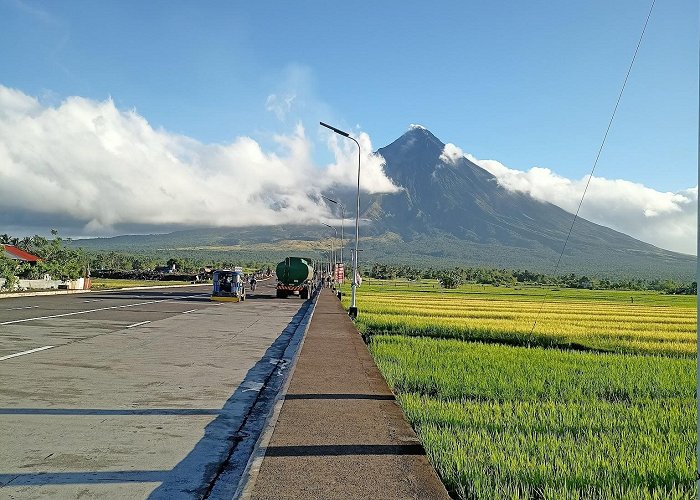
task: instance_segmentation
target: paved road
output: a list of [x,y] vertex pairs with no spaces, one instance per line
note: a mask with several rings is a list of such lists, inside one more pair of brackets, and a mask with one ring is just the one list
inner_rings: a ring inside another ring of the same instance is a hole
[[299,299],[275,299],[271,283],[260,283],[257,294],[242,303],[211,303],[205,287],[172,288],[6,299],[0,302],[0,498],[195,498],[207,493],[221,471],[221,465],[246,438],[240,433],[266,382],[283,373],[282,355],[308,307]]

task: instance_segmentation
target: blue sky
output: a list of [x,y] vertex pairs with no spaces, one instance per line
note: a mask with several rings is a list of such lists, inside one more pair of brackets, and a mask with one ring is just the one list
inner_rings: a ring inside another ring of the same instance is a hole
[[[319,119],[369,136],[375,149],[398,138],[412,122],[422,124],[443,140],[480,159],[492,159],[520,172],[542,166],[565,178],[578,180],[589,172],[651,3],[630,0],[570,2],[533,1],[357,2],[335,3],[322,2],[46,1],[0,0],[0,85],[37,98],[45,107],[58,106],[73,95],[100,102],[111,97],[117,110],[133,110],[155,129],[183,135],[205,144],[228,144],[246,135],[269,151],[280,148],[276,135],[293,135],[300,122],[310,143],[310,154],[319,164],[333,161],[327,135],[317,127]],[[596,175],[638,183],[660,192],[676,192],[697,186],[698,88],[698,3],[694,0],[658,1]]]

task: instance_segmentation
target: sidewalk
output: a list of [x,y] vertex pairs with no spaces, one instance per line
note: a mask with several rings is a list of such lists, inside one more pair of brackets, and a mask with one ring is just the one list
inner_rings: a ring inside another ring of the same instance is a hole
[[365,498],[420,498],[431,499],[450,498],[425,455],[423,449],[375,364],[355,327],[331,290],[323,289],[321,293],[283,404],[269,442],[261,449],[265,455],[257,471],[253,466],[250,480],[243,493],[243,498],[265,499],[288,498],[330,499]]

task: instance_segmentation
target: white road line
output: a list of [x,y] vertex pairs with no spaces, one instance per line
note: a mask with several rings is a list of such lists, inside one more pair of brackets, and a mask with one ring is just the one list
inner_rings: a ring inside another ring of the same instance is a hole
[[144,321],[137,323],[124,327],[127,328],[131,328],[146,324],[152,322],[150,321]]
[[49,349],[55,347],[50,345],[49,346],[45,346],[13,354],[2,357],[0,357],[0,361],[6,360],[12,358],[32,353]]
[[197,311],[197,309],[193,309],[191,310],[190,310],[182,312],[182,314],[187,314]]
[[133,307],[137,306],[183,299],[198,297],[203,294],[196,294],[198,295],[187,296],[173,299],[171,298],[160,300],[156,300],[130,304],[106,307],[82,311],[37,317],[1,322],[0,325],[6,325],[27,322],[37,320],[48,319],[62,317],[85,314],[93,312],[123,308]]

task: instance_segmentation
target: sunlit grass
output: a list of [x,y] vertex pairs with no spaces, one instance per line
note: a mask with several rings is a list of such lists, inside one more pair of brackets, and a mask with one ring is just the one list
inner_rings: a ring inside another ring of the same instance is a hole
[[426,449],[429,456],[448,488],[461,498],[692,498],[694,494],[695,446],[695,360],[678,358],[571,352],[550,349],[514,347],[401,336],[375,336],[369,347]]
[[[362,286],[358,295],[359,318],[357,327],[365,334],[400,334],[499,342],[515,345],[534,345],[618,352],[647,353],[692,357],[696,352],[696,320],[695,296],[671,296],[653,292],[630,292],[583,290],[561,290],[553,292],[541,288],[513,289],[499,287],[472,285],[449,291],[429,287],[428,283],[413,284],[404,282],[403,287],[391,285]],[[346,306],[349,300],[347,292],[344,298]],[[551,293],[544,302],[544,293]]]
[[[696,296],[668,296],[659,293],[583,290],[553,290],[535,287],[512,288],[470,285],[454,290],[442,290],[434,283],[397,281],[362,286],[358,292],[358,328],[371,339],[370,349],[446,485],[456,497],[465,499],[532,498],[580,499],[587,498],[695,498],[696,396]],[[349,289],[345,289],[344,304],[349,304]]]
[[94,290],[117,289],[135,287],[160,287],[178,285],[183,285],[192,284],[188,281],[165,281],[143,280],[111,279],[101,278],[92,278],[92,289]]

